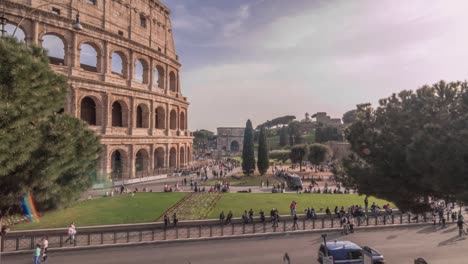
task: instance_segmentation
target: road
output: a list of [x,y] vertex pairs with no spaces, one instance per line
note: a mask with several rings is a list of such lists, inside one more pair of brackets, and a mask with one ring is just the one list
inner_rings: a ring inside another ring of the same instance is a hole
[[[247,263],[264,264],[282,263],[282,257],[286,251],[294,264],[303,263],[316,263],[317,252],[321,239],[319,234],[308,235],[288,235],[277,237],[236,239],[212,241],[181,242],[169,244],[134,246],[115,248],[50,253],[48,263],[52,264],[57,263],[77,264],[82,263],[105,264],[142,263],[199,264],[212,264],[225,263],[232,264]],[[386,263],[412,263],[416,257],[423,257],[431,264],[452,264],[466,263],[468,240],[464,238],[458,238],[455,224],[442,230],[432,226],[391,229],[376,231],[363,231],[343,237],[337,233],[328,234],[329,242],[335,239],[344,240],[350,240],[361,245],[369,245],[381,251],[386,259]],[[32,262],[32,252],[31,255],[3,256],[3,264],[20,264]]]

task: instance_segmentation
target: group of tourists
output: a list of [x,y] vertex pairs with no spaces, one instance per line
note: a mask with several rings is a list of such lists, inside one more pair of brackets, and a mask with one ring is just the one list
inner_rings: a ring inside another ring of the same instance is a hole
[[34,264],[38,264],[41,263],[41,257],[43,263],[46,262],[48,257],[47,254],[48,249],[49,245],[48,237],[46,236],[41,239],[41,243],[37,243],[34,252]]
[[[170,225],[171,221],[170,218],[166,212],[163,217],[164,223],[164,228],[166,228]],[[176,227],[179,220],[178,219],[177,214],[175,211],[172,216],[172,219],[173,227]]]

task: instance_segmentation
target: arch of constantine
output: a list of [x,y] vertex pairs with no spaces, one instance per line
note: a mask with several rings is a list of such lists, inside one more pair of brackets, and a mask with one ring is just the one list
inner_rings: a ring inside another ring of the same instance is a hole
[[[52,1],[36,0],[0,1],[0,10],[4,10],[7,20],[5,28],[6,33],[11,35],[20,21],[25,17],[14,36],[28,44],[36,44],[47,49],[51,67],[68,78],[70,90],[63,110],[88,123],[90,128],[101,136],[102,152],[99,164],[99,174],[104,178],[123,179],[164,174],[174,169],[187,166],[192,160],[192,133],[187,130],[188,110],[189,103],[182,93],[179,80],[181,65],[176,54],[170,20],[170,10],[157,0],[132,1],[128,0],[56,0]],[[77,13],[78,9],[83,30],[77,30],[72,27]]]

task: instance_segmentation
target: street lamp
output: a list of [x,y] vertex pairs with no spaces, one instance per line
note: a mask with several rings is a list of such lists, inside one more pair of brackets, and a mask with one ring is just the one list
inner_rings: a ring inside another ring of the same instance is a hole
[[[80,16],[79,11],[78,9],[71,6],[71,4],[69,5],[58,3],[45,3],[47,4],[40,5],[31,10],[23,16],[19,23],[16,26],[12,34],[12,37],[14,37],[17,30],[20,27],[24,20],[28,17],[34,12],[45,6],[54,5],[61,6],[66,8],[70,8],[75,11],[77,12],[74,23],[73,22],[72,28],[75,30],[80,31],[84,28],[83,27],[80,22]],[[3,11],[1,16],[0,16],[1,32],[2,37],[5,35],[6,31],[5,32],[5,27],[6,23],[8,20],[5,16],[5,7],[3,7]]]

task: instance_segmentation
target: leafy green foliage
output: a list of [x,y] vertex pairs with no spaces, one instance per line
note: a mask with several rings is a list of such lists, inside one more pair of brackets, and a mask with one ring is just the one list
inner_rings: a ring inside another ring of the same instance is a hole
[[257,167],[261,175],[264,175],[267,171],[269,167],[269,159],[268,146],[266,137],[265,128],[261,127],[259,135],[258,156],[257,163]]
[[291,121],[296,119],[296,117],[291,115],[287,115],[285,116],[279,117],[272,120],[264,123],[257,126],[256,130],[259,130],[262,126],[266,128],[270,128],[281,125],[286,125],[291,122]]
[[315,141],[319,143],[321,143],[331,141],[343,141],[343,137],[341,132],[340,131],[337,127],[327,126],[320,126],[315,129]]
[[307,159],[311,164],[315,165],[319,165],[331,157],[331,150],[328,146],[321,144],[313,144],[309,146],[308,155]]
[[272,150],[274,151],[270,151],[269,156],[272,160],[273,159],[280,161],[284,163],[290,158],[290,155],[291,151],[289,150]]
[[348,125],[355,121],[356,117],[356,110],[354,109],[349,111],[348,111],[343,115],[342,120],[345,125]]
[[22,196],[29,192],[33,195],[38,210],[46,210],[63,206],[78,198],[79,194],[91,185],[91,176],[96,170],[97,161],[100,150],[99,139],[93,132],[87,129],[85,124],[79,120],[64,114],[56,114],[64,108],[67,89],[67,84],[65,78],[53,72],[48,65],[48,60],[43,49],[27,46],[12,39],[2,38],[0,43],[0,178],[0,210],[6,214],[20,213],[22,209],[20,200]]
[[337,176],[344,180],[349,186],[357,187],[361,193],[374,195],[393,201],[400,209],[417,211],[429,209],[430,199],[441,199],[461,201],[467,202],[468,176],[468,88],[467,82],[454,82],[448,83],[441,81],[431,86],[426,85],[415,91],[404,91],[381,100],[378,108],[372,108],[370,104],[357,105],[356,120],[346,129],[346,137],[350,143],[355,155],[343,161],[343,168]]
[[280,147],[283,147],[287,145],[288,143],[288,131],[287,127],[283,127],[279,130],[279,134],[280,138],[279,143]]
[[301,143],[301,139],[300,124],[298,121],[293,121],[288,124],[288,128],[289,142],[290,146],[296,145]]
[[207,147],[208,147],[210,139],[211,140],[213,140],[214,136],[214,132],[213,132],[206,130],[203,129],[193,132],[194,140],[194,148],[198,151],[200,151],[205,152]]
[[290,153],[290,158],[292,163],[299,163],[300,165],[300,169],[302,172],[302,162],[307,158],[308,152],[308,146],[306,145],[296,145],[292,147]]
[[242,168],[244,175],[248,175],[252,174],[255,170],[254,144],[254,139],[252,123],[251,124],[250,118],[246,123],[246,127],[244,133],[243,151],[242,156]]

